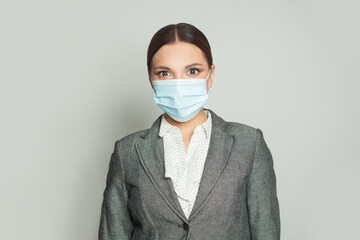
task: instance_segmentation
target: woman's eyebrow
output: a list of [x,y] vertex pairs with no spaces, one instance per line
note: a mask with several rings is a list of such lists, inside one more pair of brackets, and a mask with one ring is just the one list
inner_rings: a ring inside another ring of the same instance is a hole
[[171,69],[165,66],[157,66],[159,67],[156,67],[152,70],[160,69],[164,69],[169,70]]
[[[202,66],[202,64],[198,63],[193,63],[189,65],[188,65],[183,69],[185,69],[195,66]],[[168,67],[164,66],[158,66],[156,67],[152,70],[161,69],[172,70]]]
[[188,68],[195,66],[202,66],[202,64],[198,63],[193,63],[185,67],[185,69]]

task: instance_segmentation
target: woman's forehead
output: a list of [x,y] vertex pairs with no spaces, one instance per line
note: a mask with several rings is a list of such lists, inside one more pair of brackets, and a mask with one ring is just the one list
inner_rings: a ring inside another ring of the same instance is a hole
[[206,62],[206,58],[202,50],[195,45],[190,43],[184,42],[177,42],[175,43],[167,44],[161,47],[155,54],[152,60],[153,62],[153,66],[156,67],[156,65],[167,65],[171,64],[178,65],[182,65],[186,66],[195,62],[203,64]]

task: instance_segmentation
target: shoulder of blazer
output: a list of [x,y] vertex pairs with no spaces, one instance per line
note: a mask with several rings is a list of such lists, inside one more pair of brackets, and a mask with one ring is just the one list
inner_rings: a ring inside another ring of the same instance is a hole
[[118,152],[119,151],[122,156],[131,156],[128,154],[130,154],[135,151],[134,147],[137,142],[143,140],[142,136],[148,132],[149,131],[149,127],[148,129],[145,129],[134,132],[123,137],[115,141],[115,150],[116,148]]
[[233,134],[238,135],[240,134],[241,136],[242,134],[256,136],[256,134],[257,128],[249,125],[237,122],[228,122],[226,123],[230,126],[231,130],[230,132]]
[[258,128],[241,123],[237,122],[228,122],[225,124],[229,125],[231,130],[227,133],[231,135],[232,135],[237,145],[242,146],[241,149],[246,149],[251,152],[254,152],[255,150],[257,140]]

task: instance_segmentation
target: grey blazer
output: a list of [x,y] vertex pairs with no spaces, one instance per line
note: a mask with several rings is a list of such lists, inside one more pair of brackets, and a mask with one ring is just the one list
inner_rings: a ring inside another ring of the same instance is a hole
[[111,156],[103,198],[99,231],[99,240],[123,240],[127,239],[142,240],[177,240],[181,239],[194,240],[280,240],[280,226],[279,205],[276,190],[276,180],[272,156],[266,144],[261,130],[241,123],[225,121],[208,108],[212,115],[212,128],[210,144],[197,196],[189,220],[185,217],[173,187],[170,179],[164,177],[164,158],[162,138],[158,136],[160,126],[161,114],[149,129],[142,130],[128,135],[116,141],[114,150]]

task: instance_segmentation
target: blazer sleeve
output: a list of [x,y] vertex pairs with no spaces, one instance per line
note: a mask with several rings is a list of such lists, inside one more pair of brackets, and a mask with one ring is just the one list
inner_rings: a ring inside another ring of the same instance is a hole
[[272,155],[264,139],[262,131],[260,129],[256,129],[256,142],[253,166],[247,182],[247,200],[248,214],[251,231],[252,240],[280,240],[280,219],[279,204],[276,191],[276,178],[273,166],[273,160]]
[[124,169],[121,160],[121,150],[119,147],[119,139],[115,144],[114,150],[111,156],[106,182],[106,187],[103,193],[103,200],[101,209],[101,213],[98,240],[122,240],[131,239],[133,229],[133,225],[130,213],[127,206],[129,195],[126,186],[124,176]]

